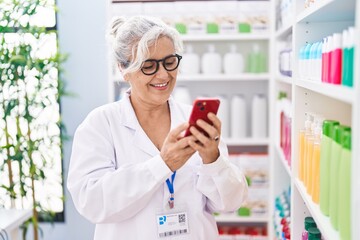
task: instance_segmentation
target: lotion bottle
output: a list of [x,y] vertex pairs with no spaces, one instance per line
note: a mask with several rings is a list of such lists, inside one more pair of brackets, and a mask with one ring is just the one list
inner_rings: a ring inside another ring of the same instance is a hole
[[224,73],[227,74],[238,74],[243,72],[244,70],[244,65],[243,56],[239,53],[237,52],[237,48],[235,44],[231,44],[230,47],[230,52],[226,53],[224,57]]
[[199,74],[200,72],[200,59],[199,55],[193,52],[193,46],[190,44],[189,44],[185,46],[186,52],[182,55],[183,57],[181,64],[181,72],[184,74]]
[[230,134],[232,138],[243,138],[247,137],[247,132],[246,134],[247,126],[247,118],[246,103],[244,98],[243,95],[236,95],[232,97],[231,104],[231,134]]
[[215,47],[213,44],[209,44],[208,47],[208,52],[207,52],[204,54],[203,55],[201,61],[202,70],[203,74],[220,74],[222,71],[222,60],[220,54],[215,51]]

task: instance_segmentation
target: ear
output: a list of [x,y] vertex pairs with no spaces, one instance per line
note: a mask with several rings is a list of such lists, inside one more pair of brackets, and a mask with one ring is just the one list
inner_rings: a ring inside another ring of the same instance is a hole
[[117,63],[117,66],[120,72],[123,77],[123,79],[127,82],[128,82],[127,77],[126,78],[127,74],[124,75],[124,70],[121,64],[119,63]]

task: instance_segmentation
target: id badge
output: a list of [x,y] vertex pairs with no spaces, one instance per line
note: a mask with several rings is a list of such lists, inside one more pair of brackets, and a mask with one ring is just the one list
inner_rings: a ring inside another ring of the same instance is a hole
[[158,238],[163,238],[179,236],[187,234],[189,234],[188,216],[186,211],[173,209],[174,210],[167,211],[163,211],[156,214],[157,228],[157,232]]

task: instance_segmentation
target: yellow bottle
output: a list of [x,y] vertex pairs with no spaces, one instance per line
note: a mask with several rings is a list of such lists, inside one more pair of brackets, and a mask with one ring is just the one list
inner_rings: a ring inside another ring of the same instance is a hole
[[303,183],[304,181],[304,151],[305,145],[304,147],[305,141],[305,130],[303,129],[301,129],[299,133],[299,156],[298,163],[299,161],[298,168],[298,177]]
[[305,126],[304,141],[304,145],[303,164],[303,182],[304,186],[306,186],[308,175],[308,163],[307,159],[308,153],[308,140],[312,135],[311,130],[311,126],[312,120],[311,122],[312,116],[312,114],[308,113],[307,114],[307,118],[305,122]]
[[312,181],[311,185],[312,185],[311,189],[310,194],[314,203],[319,204],[320,181],[320,164],[321,144],[321,137],[322,121],[318,121],[315,131],[315,139],[313,147],[312,168],[313,181]]
[[313,153],[314,139],[311,134],[311,136],[307,138],[307,151],[306,162],[307,167],[306,172],[307,172],[307,176],[305,184],[307,191],[310,195],[310,191],[312,180],[313,175],[312,170],[312,162]]
[[311,192],[312,199],[314,203],[319,204],[319,197],[320,179],[320,142],[316,142],[314,143],[313,156],[313,180]]

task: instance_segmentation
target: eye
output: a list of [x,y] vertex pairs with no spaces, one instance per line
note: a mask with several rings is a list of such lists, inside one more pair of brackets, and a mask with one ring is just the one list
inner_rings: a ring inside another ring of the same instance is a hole
[[142,67],[144,70],[148,70],[156,68],[156,62],[154,61],[145,61]]
[[165,62],[166,66],[171,66],[177,63],[177,58],[172,56],[170,57],[166,59],[165,58]]

